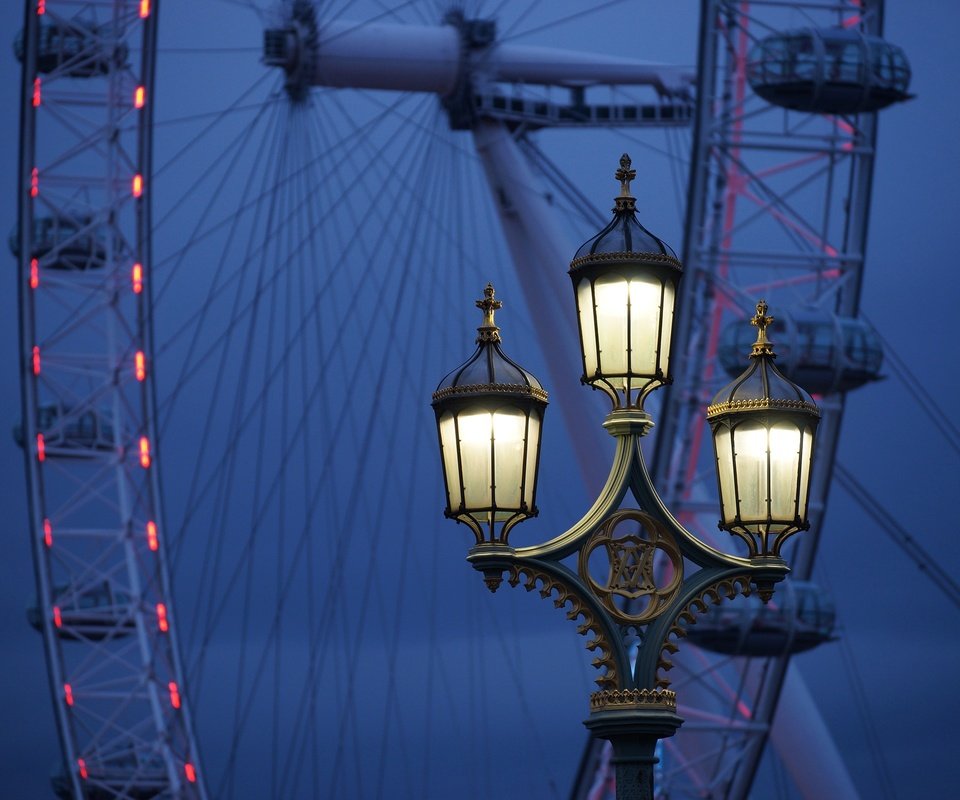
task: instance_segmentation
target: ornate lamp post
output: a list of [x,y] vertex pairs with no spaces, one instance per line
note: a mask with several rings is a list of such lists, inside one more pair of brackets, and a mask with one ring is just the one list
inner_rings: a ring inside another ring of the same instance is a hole
[[685,530],[662,503],[647,471],[639,441],[654,425],[642,402],[654,388],[669,381],[669,351],[674,299],[682,268],[671,249],[638,223],[628,185],[635,175],[625,154],[615,177],[622,182],[611,224],[580,248],[570,267],[579,320],[584,382],[607,393],[614,409],[602,424],[618,443],[608,480],[590,510],[573,526],[541,545],[513,548],[507,539],[512,526],[536,513],[535,501],[541,425],[547,397],[537,380],[503,354],[493,312],[501,306],[489,284],[478,306],[485,312],[474,356],[444,379],[433,396],[447,495],[446,515],[468,525],[477,539],[467,558],[494,592],[506,575],[509,585],[537,589],[578,624],[601,672],[585,726],[613,744],[618,799],[652,798],[656,741],[674,734],[682,723],[666,674],[678,640],[708,606],[756,589],[765,600],[789,570],[779,551],[786,537],[807,527],[806,511],[813,442],[819,411],[809,396],[775,369],[773,349],[765,334],[771,319],[762,300],[752,321],[759,331],[746,372],[716,396],[707,413],[714,435],[722,510],[720,526],[748,542],[747,557],[724,554]]

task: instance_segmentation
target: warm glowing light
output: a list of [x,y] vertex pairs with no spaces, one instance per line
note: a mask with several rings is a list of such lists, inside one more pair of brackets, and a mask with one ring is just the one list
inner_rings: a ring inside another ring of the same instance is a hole
[[151,464],[150,443],[146,436],[141,437],[139,442],[140,464],[143,468],[149,468]]
[[64,691],[65,701],[68,706],[73,706],[74,700],[71,684],[67,683],[63,685]]
[[40,351],[39,346],[34,346],[32,352],[32,366],[34,375],[39,375],[41,370],[41,366]]
[[44,542],[46,547],[51,548],[53,543],[52,534],[52,527],[51,523],[49,519],[45,518],[43,522]]
[[195,767],[191,763],[187,762],[184,765],[184,771],[186,778],[188,782],[195,783],[197,778]]
[[38,461],[43,462],[45,459],[45,442],[44,437],[42,433],[37,433],[37,455]]
[[132,268],[132,286],[134,293],[139,294],[142,292],[143,284],[143,269],[141,263],[135,263]]
[[149,16],[151,8],[150,0],[140,0],[139,11],[139,15],[141,18],[145,18]]
[[41,102],[41,80],[38,76],[34,80],[33,88],[32,103],[34,107],[40,106]]
[[135,373],[137,380],[142,382],[146,376],[146,372],[145,357],[143,351],[137,351],[135,355]]
[[137,86],[134,95],[134,104],[137,109],[143,108],[145,100],[145,87],[141,86]]
[[37,7],[37,15],[41,15],[45,14],[45,8],[46,0],[38,0]]
[[132,193],[135,198],[138,198],[142,196],[143,188],[143,178],[141,174],[137,173],[132,180]]
[[39,192],[39,185],[38,168],[34,167],[31,172],[31,187],[30,191],[31,197],[37,197]]
[[29,284],[31,289],[36,289],[39,285],[39,270],[38,259],[32,258],[30,264],[30,275]]
[[54,623],[57,628],[62,628],[62,617],[60,609],[58,606],[54,606],[53,611],[53,617]]
[[86,779],[88,778],[88,773],[84,758],[78,758],[77,762],[81,778]]
[[166,607],[163,603],[158,603],[156,606],[157,619],[158,623],[158,629],[162,632],[167,632],[169,629],[169,623],[168,623]]
[[146,526],[148,546],[151,551],[158,551],[158,540],[157,527],[155,522],[149,521]]
[[181,705],[181,700],[178,688],[176,683],[171,681],[168,685],[170,700],[172,707],[176,709],[179,709]]

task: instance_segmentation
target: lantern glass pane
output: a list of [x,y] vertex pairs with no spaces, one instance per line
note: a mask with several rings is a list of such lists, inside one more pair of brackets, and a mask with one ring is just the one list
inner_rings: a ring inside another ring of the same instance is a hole
[[811,468],[813,449],[813,436],[812,429],[807,425],[802,432],[802,449],[798,512],[800,519],[805,520],[807,515],[807,508],[809,488],[809,479]]
[[660,365],[664,376],[669,375],[669,361],[674,317],[675,297],[675,287],[673,282],[668,280],[664,283],[663,302],[662,312],[663,316],[660,351]]
[[663,285],[658,278],[646,277],[629,280],[630,324],[630,342],[631,348],[629,370],[631,374],[652,375],[656,374],[658,350],[660,345],[660,321],[662,313],[661,294]]
[[733,459],[730,429],[724,425],[717,428],[714,435],[720,491],[722,518],[725,524],[732,524],[736,517],[736,494],[733,473]]
[[495,462],[495,492],[494,496],[497,508],[502,509],[518,510],[521,505],[521,485],[523,477],[524,459],[524,437],[526,426],[526,415],[522,410],[514,408],[500,408],[492,415]]
[[535,489],[541,430],[541,419],[535,411],[529,414],[529,423],[527,437],[527,454],[525,472],[525,484],[524,500],[528,509],[532,509],[535,502]]
[[591,282],[585,278],[580,281],[577,290],[577,300],[578,304],[580,333],[584,357],[585,375],[591,377],[595,375],[598,367],[596,348],[596,339],[594,323],[594,307],[591,286]]
[[792,422],[781,422],[772,426],[769,431],[770,473],[770,516],[776,520],[794,520],[796,513],[798,474],[800,463],[801,431]]
[[468,510],[488,508],[492,505],[491,489],[492,455],[491,440],[493,428],[493,414],[485,410],[468,410],[458,415],[459,446],[462,468],[465,505]]
[[627,329],[629,292],[627,280],[619,276],[604,276],[596,280],[594,285],[595,307],[600,354],[600,370],[605,375],[623,375],[627,373]]
[[744,423],[734,429],[733,435],[740,517],[744,523],[767,520],[768,516],[767,511],[767,449],[768,443],[767,428],[757,423]]
[[460,507],[461,499],[461,489],[458,466],[459,462],[454,417],[451,412],[447,411],[441,415],[439,426],[441,451],[447,494],[447,501],[448,509],[455,511]]

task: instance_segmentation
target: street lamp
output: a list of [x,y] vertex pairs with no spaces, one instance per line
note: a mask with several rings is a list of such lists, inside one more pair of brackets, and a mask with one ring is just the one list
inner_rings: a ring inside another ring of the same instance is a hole
[[685,530],[662,503],[647,471],[639,441],[654,425],[642,404],[652,390],[670,381],[669,354],[674,302],[682,268],[671,249],[638,223],[628,185],[635,175],[625,154],[615,175],[622,185],[611,224],[579,250],[570,266],[578,312],[584,382],[607,393],[614,408],[602,425],[617,441],[609,478],[590,510],[568,530],[537,546],[513,547],[507,539],[512,526],[537,513],[534,502],[543,414],[548,397],[536,379],[503,354],[493,313],[500,306],[489,283],[478,305],[485,313],[473,357],[443,380],[433,396],[446,489],[446,515],[469,526],[477,541],[466,557],[494,592],[503,582],[537,589],[578,622],[600,674],[585,724],[595,736],[613,743],[618,798],[652,798],[656,741],[674,734],[682,723],[666,674],[678,640],[710,605],[756,590],[766,600],[789,570],[779,551],[786,537],[807,527],[806,512],[812,451],[819,412],[809,395],[778,372],[765,330],[772,321],[762,300],[752,321],[759,328],[747,371],[715,397],[707,412],[714,434],[721,501],[720,527],[747,541],[747,557],[722,553]]

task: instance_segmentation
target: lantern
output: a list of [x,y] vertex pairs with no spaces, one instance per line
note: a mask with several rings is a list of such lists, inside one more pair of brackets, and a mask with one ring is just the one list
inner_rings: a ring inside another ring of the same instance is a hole
[[808,393],[781,374],[774,364],[775,353],[765,331],[774,318],[767,315],[768,305],[761,299],[751,323],[758,328],[757,340],[752,347],[750,367],[716,395],[706,413],[713,432],[722,517],[719,527],[741,537],[747,542],[750,556],[779,556],[783,541],[793,533],[808,528],[807,510],[814,439],[820,412]]
[[669,359],[675,300],[682,267],[673,250],[639,223],[635,215],[636,199],[630,195],[630,183],[636,175],[628,155],[624,154],[615,176],[621,183],[621,194],[615,199],[614,216],[610,224],[577,251],[569,270],[576,299],[583,369],[581,381],[603,391],[611,398],[614,408],[631,407],[642,408],[643,399],[656,387],[670,382]]
[[535,377],[507,357],[502,351],[500,333],[494,321],[494,312],[503,304],[494,298],[494,287],[488,283],[483,298],[475,303],[484,313],[483,325],[478,328],[477,350],[469,360],[444,378],[433,395],[446,489],[446,516],[468,525],[474,531],[479,544],[485,541],[505,543],[509,530],[520,521],[537,514],[535,502],[542,422],[548,395]]

